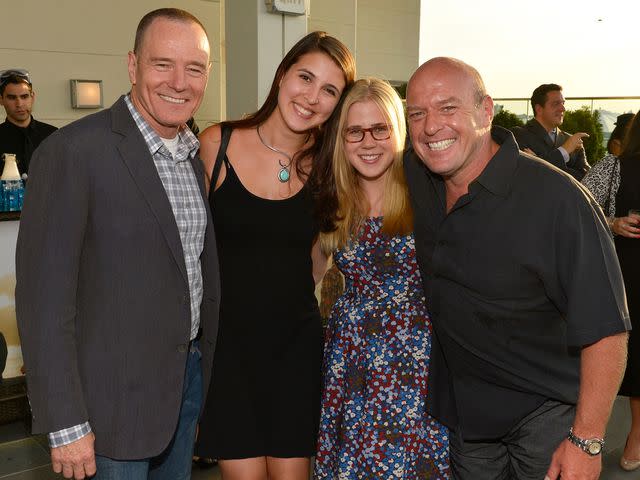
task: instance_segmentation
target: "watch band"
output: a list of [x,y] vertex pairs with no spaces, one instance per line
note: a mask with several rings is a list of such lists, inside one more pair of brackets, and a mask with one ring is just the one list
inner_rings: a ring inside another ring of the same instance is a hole
[[599,438],[583,439],[577,436],[573,432],[573,428],[571,427],[567,436],[568,440],[586,453],[591,456],[595,456],[601,454],[605,443],[604,439]]

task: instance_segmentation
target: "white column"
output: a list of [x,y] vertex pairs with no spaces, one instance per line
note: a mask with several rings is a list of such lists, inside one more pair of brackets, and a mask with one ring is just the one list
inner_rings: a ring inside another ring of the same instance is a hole
[[264,0],[226,0],[224,10],[225,14],[226,52],[226,119],[236,119],[255,111],[267,97],[276,68],[288,50],[303,36],[307,33],[307,15],[294,16],[274,13],[269,13]]

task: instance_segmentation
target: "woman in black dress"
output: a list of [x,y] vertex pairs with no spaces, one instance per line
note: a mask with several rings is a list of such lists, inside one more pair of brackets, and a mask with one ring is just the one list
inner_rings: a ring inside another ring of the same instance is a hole
[[632,423],[620,463],[621,467],[628,471],[640,469],[640,111],[634,117],[624,138],[622,149],[619,157],[608,155],[595,165],[582,181],[603,208],[615,241],[616,249],[624,279],[627,299],[632,328],[629,334],[628,357],[626,370],[619,394],[630,397]]
[[312,250],[318,231],[313,214],[312,187],[322,181],[328,167],[314,164],[318,158],[329,158],[333,137],[321,129],[332,115],[344,92],[354,81],[356,63],[345,45],[322,32],[312,32],[298,42],[285,57],[278,68],[267,100],[259,110],[245,119],[208,127],[201,135],[201,155],[211,179],[210,198],[219,250],[222,291],[220,326],[211,382],[196,449],[197,456],[218,458],[223,480],[309,479],[310,457],[314,454],[318,423],[322,345],[321,321],[314,292]]

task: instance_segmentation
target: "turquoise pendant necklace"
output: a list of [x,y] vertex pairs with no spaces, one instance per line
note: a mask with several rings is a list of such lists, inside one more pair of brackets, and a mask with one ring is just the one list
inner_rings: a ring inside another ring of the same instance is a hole
[[289,168],[290,170],[291,161],[291,159],[289,165],[284,165],[281,160],[279,160],[280,170],[278,173],[278,178],[280,182],[285,183],[289,181],[290,177],[290,173]]
[[[259,138],[261,142],[264,146],[270,150],[283,156],[288,160],[288,163],[283,163],[282,159],[278,159],[280,169],[277,175],[278,180],[282,183],[287,183],[290,179],[290,171],[293,160],[292,156],[283,151],[276,148],[266,143],[262,136],[260,132],[260,126],[257,126],[256,130]],[[308,136],[303,145],[307,142],[309,137]]]

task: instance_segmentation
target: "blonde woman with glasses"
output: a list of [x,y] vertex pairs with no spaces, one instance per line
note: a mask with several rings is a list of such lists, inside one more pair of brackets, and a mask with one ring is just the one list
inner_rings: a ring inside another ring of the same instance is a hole
[[346,290],[332,309],[327,328],[323,368],[324,376],[321,422],[315,468],[316,479],[402,478],[407,479],[448,479],[448,430],[425,412],[425,404],[431,337],[431,328],[415,254],[411,208],[403,171],[402,158],[406,130],[402,104],[398,95],[387,82],[372,77],[357,81],[346,97],[335,130],[338,136],[333,157],[334,188],[329,184],[326,190],[335,192],[334,210],[326,213],[334,225],[321,233],[320,242],[325,255],[332,254],[336,264],[345,277]]

